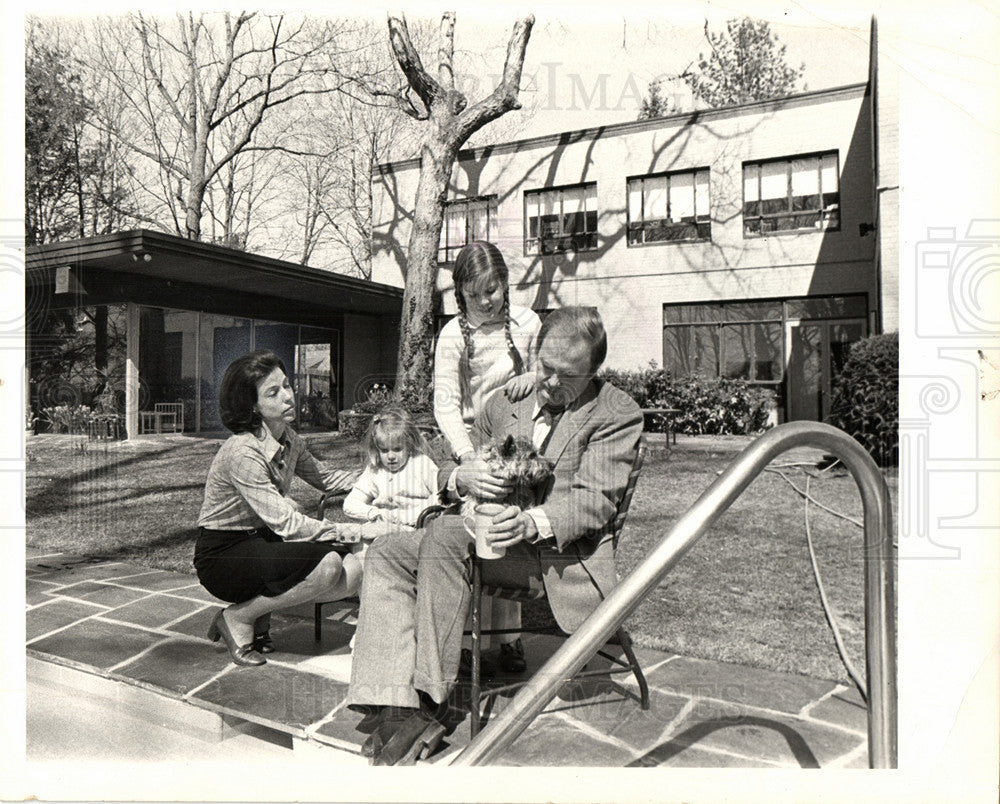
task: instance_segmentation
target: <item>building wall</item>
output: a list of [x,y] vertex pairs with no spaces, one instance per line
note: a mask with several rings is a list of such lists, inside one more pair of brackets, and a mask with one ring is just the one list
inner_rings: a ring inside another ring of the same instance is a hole
[[878,237],[882,308],[881,331],[899,331],[899,173],[898,169],[899,147],[898,114],[899,107],[898,70],[892,60],[884,57],[876,47],[873,54],[877,111],[875,116],[878,136],[878,169],[876,193],[878,208]]
[[[859,236],[859,223],[873,223],[870,112],[863,84],[728,110],[699,112],[463,152],[455,169],[448,200],[496,194],[498,227],[496,240],[510,267],[513,301],[540,309],[576,304],[597,305],[609,329],[609,366],[631,369],[662,358],[662,304],[669,302],[692,302],[866,292],[871,310],[878,304],[873,265],[876,238]],[[832,150],[839,154],[841,222],[839,231],[794,232],[745,239],[742,222],[743,162]],[[711,241],[628,246],[626,236],[626,180],[631,176],[702,167],[710,167]],[[546,256],[524,255],[524,191],[597,181],[599,246],[595,251]],[[384,169],[380,184],[373,280],[400,285],[419,168],[414,160]],[[448,269],[438,275],[446,312],[455,312]]]

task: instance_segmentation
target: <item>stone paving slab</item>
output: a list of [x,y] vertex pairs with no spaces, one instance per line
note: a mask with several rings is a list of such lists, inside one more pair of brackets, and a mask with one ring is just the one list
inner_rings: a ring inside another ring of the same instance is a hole
[[867,733],[867,707],[856,689],[843,687],[833,694],[806,708],[805,713],[809,718],[828,722],[850,728],[862,733]]
[[55,599],[48,603],[31,608],[26,613],[26,638],[28,642],[46,634],[107,610],[97,605],[80,601]]
[[149,595],[131,603],[117,607],[105,615],[108,618],[152,628],[160,628],[171,622],[204,609],[203,604],[162,595]]
[[559,767],[622,767],[632,759],[634,752],[616,743],[582,730],[572,721],[555,716],[540,718],[525,730],[512,744],[504,755],[494,763],[504,766]]
[[192,694],[188,699],[213,709],[299,736],[305,736],[305,728],[325,719],[346,697],[347,685],[316,674],[307,673],[269,661],[266,665],[258,667],[241,667],[230,664],[228,671]]
[[26,579],[26,605],[33,606],[51,600],[52,596],[50,593],[58,589],[58,585],[46,581],[36,580],[30,577]]
[[[311,604],[272,617],[272,634],[279,649],[262,668],[233,666],[224,646],[208,642],[205,631],[222,602],[205,592],[190,574],[146,570],[131,564],[89,560],[84,556],[35,555],[28,560],[26,627],[30,656],[86,670],[122,684],[123,689],[147,690],[200,709],[277,729],[296,738],[356,753],[366,736],[362,715],[345,708],[350,643],[356,620],[356,604],[325,607],[322,641],[314,640]],[[640,710],[637,683],[630,672],[568,684],[514,743],[500,764],[532,766],[703,767],[866,767],[866,710],[856,691],[845,684],[666,654],[649,648],[636,648],[650,685],[652,707],[647,713]],[[447,762],[470,742],[467,709],[461,707],[435,761]],[[529,678],[563,642],[549,635],[524,635]],[[491,718],[508,706],[514,693],[506,692],[493,701]],[[468,699],[468,684],[459,684],[452,699],[455,707]],[[521,679],[501,675],[487,684],[500,685]],[[587,668],[608,665],[598,657]]]
[[207,683],[231,665],[229,654],[206,648],[207,642],[176,638],[166,638],[131,662],[117,668],[114,674],[183,695]]
[[846,755],[866,741],[864,736],[838,729],[830,728],[808,721],[717,701],[699,701],[687,715],[672,737],[655,750],[668,755],[672,749],[695,746],[718,749],[751,759],[759,759],[787,766],[807,768],[818,768]]
[[175,597],[220,605],[226,605],[225,602],[212,595],[199,584],[196,583],[188,586],[184,586],[169,590],[165,595],[171,597]]
[[110,608],[117,608],[148,596],[148,593],[125,587],[90,580],[86,580],[67,586],[63,586],[49,592],[50,596],[56,596],[84,601]]
[[191,576],[165,571],[157,571],[118,579],[116,583],[136,589],[151,591],[170,591],[192,586]]
[[676,656],[645,675],[649,683],[678,694],[743,703],[796,715],[805,707],[837,688],[840,683],[798,675],[784,674],[753,667]]
[[160,641],[162,637],[152,632],[120,624],[105,622],[95,617],[75,624],[57,633],[34,642],[30,646],[36,655],[48,654],[80,664],[106,670],[135,656]]

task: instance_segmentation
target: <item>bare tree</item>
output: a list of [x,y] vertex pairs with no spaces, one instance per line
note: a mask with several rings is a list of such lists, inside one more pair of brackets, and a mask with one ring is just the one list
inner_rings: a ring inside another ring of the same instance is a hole
[[200,238],[207,187],[223,168],[251,145],[264,119],[274,109],[304,96],[334,91],[337,87],[325,79],[330,73],[327,55],[334,45],[334,25],[311,23],[302,18],[248,14],[194,15],[179,15],[172,24],[138,14],[128,17],[127,27],[110,20],[101,26],[100,56],[140,123],[142,136],[129,139],[127,145],[150,160],[158,171],[157,181],[145,181],[145,188],[165,205],[178,233],[193,239]]
[[525,52],[534,20],[530,14],[516,22],[509,40],[501,80],[489,95],[470,105],[464,93],[456,89],[453,63],[455,14],[446,11],[440,21],[436,75],[427,72],[412,42],[405,18],[388,15],[388,26],[390,41],[395,58],[408,83],[395,93],[399,105],[409,116],[424,122],[420,151],[420,170],[408,251],[397,367],[397,399],[414,406],[426,404],[431,381],[433,318],[433,294],[438,270],[437,255],[448,183],[460,148],[476,131],[509,111],[521,108],[518,97]]

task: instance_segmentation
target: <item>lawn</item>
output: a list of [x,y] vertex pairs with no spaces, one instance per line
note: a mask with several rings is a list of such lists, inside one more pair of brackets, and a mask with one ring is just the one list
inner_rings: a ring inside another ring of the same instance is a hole
[[[754,483],[633,614],[628,624],[638,644],[685,654],[834,679],[847,679],[821,608],[806,548],[802,498],[776,473],[765,472]],[[27,543],[44,550],[94,554],[175,571],[192,572],[191,561],[204,479],[221,440],[168,436],[102,445],[72,437],[43,435],[30,440],[27,447]],[[749,440],[736,437],[685,439],[669,453],[658,446],[650,450],[617,554],[622,575],[636,566]],[[862,529],[811,506],[810,526],[823,582],[851,658],[860,674],[864,674]],[[852,479],[836,469],[810,481],[814,499],[860,522],[861,503]],[[316,455],[337,468],[360,467],[361,453],[357,441],[326,435],[312,447]],[[315,508],[320,494],[297,480],[291,494],[307,511]],[[777,462],[816,461],[819,452],[799,449]],[[801,489],[806,484],[803,467],[784,470]],[[893,472],[887,479],[894,499],[897,481]]]

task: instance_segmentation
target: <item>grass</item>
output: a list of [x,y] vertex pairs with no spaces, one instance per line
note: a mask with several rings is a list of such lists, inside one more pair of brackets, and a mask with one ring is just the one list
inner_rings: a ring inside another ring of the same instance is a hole
[[[806,546],[802,498],[778,475],[768,472],[762,474],[691,550],[631,617],[628,624],[638,644],[688,655],[834,679],[847,679],[822,612]],[[101,555],[156,568],[193,573],[191,562],[205,475],[221,440],[171,436],[102,445],[67,436],[33,437],[27,448],[27,539],[30,546],[44,550]],[[688,438],[669,452],[654,448],[647,459],[617,553],[622,575],[635,568],[747,442],[747,438]],[[862,530],[811,505],[810,524],[821,575],[850,656],[859,672],[864,674]],[[813,498],[860,521],[860,500],[852,478],[832,471],[810,482]],[[358,442],[333,436],[314,443],[313,453],[339,468],[361,466]],[[315,509],[320,493],[296,480],[291,496],[307,511]],[[796,450],[779,462],[816,461],[818,451]],[[800,488],[806,485],[802,468],[785,470]],[[895,498],[895,473],[887,478]]]

